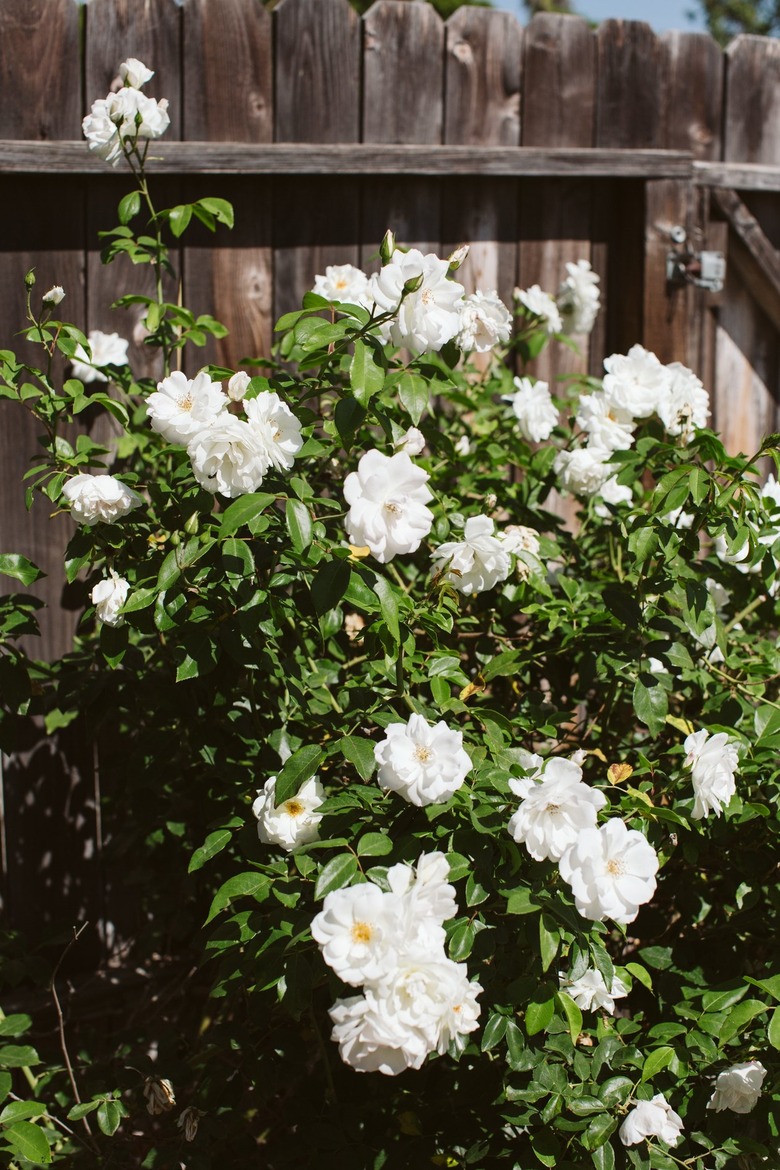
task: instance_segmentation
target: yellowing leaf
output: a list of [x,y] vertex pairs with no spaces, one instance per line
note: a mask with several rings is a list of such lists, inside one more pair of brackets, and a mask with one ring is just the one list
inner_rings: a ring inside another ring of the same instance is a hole
[[370,555],[370,549],[366,546],[354,546],[350,544],[349,546],[351,555],[354,558],[364,558]]
[[475,680],[467,684],[459,693],[459,699],[464,702],[474,694],[484,690],[484,680],[481,675],[477,675]]
[[607,759],[603,752],[598,748],[592,749],[588,754],[596,756],[599,759],[604,763],[607,764]]
[[644,792],[630,786],[627,790],[628,793],[646,804],[650,808],[654,807],[653,803],[649,796]]
[[608,769],[608,778],[612,784],[619,784],[629,779],[633,773],[634,769],[630,764],[612,764]]
[[685,719],[673,715],[667,714],[664,722],[669,724],[687,736],[693,734],[695,729],[692,723]]

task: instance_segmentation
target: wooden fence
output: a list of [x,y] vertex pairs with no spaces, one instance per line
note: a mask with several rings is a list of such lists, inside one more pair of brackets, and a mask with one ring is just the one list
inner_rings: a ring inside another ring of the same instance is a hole
[[[154,361],[137,343],[137,317],[108,307],[124,291],[143,291],[148,272],[99,262],[97,231],[111,226],[128,179],[89,154],[81,138],[81,119],[93,100],[106,94],[122,59],[135,55],[157,71],[147,91],[170,100],[171,131],[155,146],[158,206],[207,194],[224,196],[236,204],[236,231],[196,237],[176,254],[185,305],[228,322],[232,333],[203,356],[228,365],[269,354],[274,318],[295,305],[327,263],[349,262],[375,267],[377,245],[388,225],[406,243],[445,253],[466,240],[473,248],[461,275],[468,287],[496,288],[507,302],[516,284],[557,290],[567,261],[587,257],[600,275],[604,308],[584,351],[541,359],[535,372],[551,379],[580,369],[599,374],[604,356],[641,341],[664,361],[679,360],[694,368],[712,392],[715,420],[731,448],[754,449],[765,432],[777,429],[780,285],[780,41],[740,36],[724,53],[707,35],[678,33],[657,37],[646,23],[612,20],[593,30],[581,17],[539,15],[524,30],[511,14],[463,7],[445,24],[423,0],[378,0],[361,20],[346,0],[282,0],[272,12],[255,0],[95,0],[81,8],[71,0],[0,0],[0,344],[11,344],[23,321],[23,274],[35,265],[39,291],[61,283],[70,320],[135,338],[130,356],[137,373],[155,374]],[[5,762],[1,809],[4,900],[16,924],[68,925],[80,915],[106,918],[100,886],[99,783],[91,762],[72,745],[40,739],[31,728],[30,753]],[[62,591],[61,554],[73,526],[65,514],[51,520],[39,500],[30,516],[21,505],[20,477],[35,450],[35,424],[8,404],[0,428],[0,551],[21,551],[51,573],[42,587],[50,607],[40,656],[56,656],[69,646],[75,618]],[[666,284],[666,260],[676,226],[684,227],[693,248],[725,251],[728,275],[722,293]]]

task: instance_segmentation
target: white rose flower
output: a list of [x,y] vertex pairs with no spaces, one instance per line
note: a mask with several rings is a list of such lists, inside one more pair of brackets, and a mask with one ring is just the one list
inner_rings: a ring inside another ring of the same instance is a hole
[[168,103],[167,99],[156,100],[134,90],[124,90],[125,94],[130,92],[138,94],[137,113],[140,117],[135,132],[139,138],[156,139],[163,135],[170,125],[170,118],[168,114]]
[[369,307],[371,300],[368,294],[369,280],[365,272],[350,264],[326,266],[324,275],[316,275],[313,292],[332,302]]
[[613,817],[599,828],[588,828],[581,830],[576,840],[560,858],[559,867],[562,878],[571,886],[577,910],[582,916],[591,920],[601,920],[608,917],[619,923],[629,924],[636,918],[640,906],[651,900],[656,888],[655,876],[659,863],[655,850],[638,830],[629,830],[621,820]]
[[338,889],[326,895],[322,909],[311,922],[311,935],[320,947],[325,961],[344,982],[356,986],[366,982],[372,982],[391,974],[396,968],[410,926],[407,902],[402,897],[382,891],[377,885],[368,882]]
[[148,82],[154,75],[154,71],[149,69],[138,59],[131,57],[122,62],[119,67],[119,75],[122,80],[127,86],[138,89]]
[[592,271],[589,261],[581,259],[574,263],[566,263],[567,276],[560,287],[557,299],[557,304],[563,321],[563,330],[566,334],[581,335],[587,334],[592,330],[600,305],[598,284],[600,279],[598,275]]
[[514,555],[524,552],[538,558],[540,551],[540,545],[538,533],[529,527],[520,525],[508,525],[503,531],[497,534],[507,551]]
[[582,1011],[591,1011],[602,1010],[612,1015],[615,1009],[615,999],[627,997],[628,989],[618,976],[614,975],[609,992],[603,977],[597,969],[591,968],[576,980],[570,980],[564,973],[559,973],[560,987],[572,998]]
[[387,879],[392,892],[405,897],[410,903],[414,917],[418,920],[429,919],[440,924],[457,915],[456,890],[449,882],[449,864],[444,854],[435,851],[420,856],[415,869],[403,862],[388,868]]
[[63,286],[55,285],[46,292],[42,297],[43,303],[50,305],[55,306],[61,303],[65,296]]
[[669,1146],[675,1146],[680,1139],[683,1127],[682,1119],[672,1109],[661,1094],[657,1094],[649,1101],[640,1101],[628,1115],[618,1131],[624,1146],[634,1145],[650,1137],[658,1137]]
[[634,442],[634,418],[631,413],[614,405],[602,390],[580,396],[576,421],[577,425],[589,435],[589,443],[593,446],[609,451],[627,450]]
[[425,447],[426,443],[425,437],[418,428],[413,426],[408,429],[394,445],[395,450],[404,450],[409,456],[416,456],[422,453]]
[[[390,260],[369,282],[369,294],[381,313],[392,312],[396,315],[387,328],[387,335],[392,344],[409,349],[414,354],[439,351],[446,343],[454,338],[460,329],[460,312],[463,301],[464,287],[448,277],[449,263],[432,253],[423,255],[417,248],[405,252],[395,249]],[[414,291],[404,294],[405,284],[420,278],[422,282]]]
[[388,1015],[384,1005],[371,988],[367,988],[364,995],[338,999],[328,1012],[334,1025],[330,1038],[338,1043],[341,1059],[357,1072],[378,1072],[393,1077],[409,1067],[420,1068],[429,1052],[420,1034],[406,1032]]
[[205,490],[232,498],[256,491],[262,483],[269,466],[268,452],[249,424],[226,412],[219,415],[207,426],[196,432],[187,445],[187,450],[195,477]]
[[467,594],[482,592],[492,588],[509,576],[512,565],[510,552],[504,540],[494,533],[494,521],[486,516],[469,517],[464,528],[464,538],[462,542],[449,541],[439,546],[431,553],[435,572],[440,573],[460,591]]
[[715,1082],[715,1089],[707,1104],[707,1108],[717,1111],[730,1110],[744,1115],[753,1109],[761,1093],[763,1081],[766,1075],[766,1070],[760,1061],[752,1060],[729,1067],[719,1074]]
[[380,563],[388,563],[395,555],[415,552],[432,527],[433,513],[426,505],[434,497],[426,485],[429,476],[424,470],[414,465],[405,450],[388,457],[376,449],[361,456],[357,471],[347,475],[344,485],[344,496],[349,508],[345,523],[350,542],[359,547],[366,546]]
[[723,807],[728,804],[736,789],[735,776],[739,763],[736,741],[730,739],[726,733],[710,734],[705,728],[685,738],[684,746],[686,753],[685,766],[691,768],[695,800],[692,817],[699,820],[712,811],[719,816]]
[[303,445],[300,422],[276,392],[262,392],[255,398],[244,401],[244,408],[249,424],[266,453],[269,464],[279,470],[288,470],[293,467],[295,458]]
[[477,1028],[480,1009],[476,999],[482,989],[478,983],[469,983],[466,965],[453,962],[443,954],[434,958],[420,950],[417,954],[402,956],[392,976],[381,981],[373,988],[384,1018],[393,1020],[394,1027],[404,1037],[419,1039],[413,1046],[413,1051],[420,1051],[423,1059],[431,1051],[445,1052],[455,1035],[470,1033]]
[[220,383],[212,381],[206,371],[202,370],[193,379],[189,379],[180,371],[176,371],[158,383],[157,391],[148,396],[146,406],[152,428],[163,436],[167,442],[186,446],[199,433],[220,417],[227,407],[227,402]]
[[665,389],[660,398],[657,408],[657,412],[668,433],[673,436],[684,436],[686,443],[692,438],[694,428],[705,428],[710,415],[709,402],[709,395],[699,378],[690,369],[679,363],[671,363],[666,366],[668,376]]
[[87,140],[89,150],[97,153],[99,157],[115,166],[123,156],[123,152],[121,142],[116,125],[110,116],[108,99],[98,99],[93,103],[90,113],[83,118],[82,129],[84,136]]
[[634,344],[627,355],[614,354],[604,360],[604,366],[607,372],[603,380],[603,388],[611,405],[630,414],[635,418],[646,418],[655,413],[667,395],[671,376],[655,355],[640,345]]
[[96,616],[102,623],[114,627],[121,625],[124,621],[124,616],[118,613],[128,597],[129,585],[127,580],[117,574],[114,570],[110,570],[110,576],[96,584],[89,595],[96,610]]
[[494,290],[487,292],[476,292],[467,296],[460,311],[460,329],[456,339],[457,345],[466,352],[486,352],[492,349],[498,344],[507,342],[511,335],[512,315]]
[[768,511],[780,508],[780,485],[773,474],[771,472],[760,491],[760,496],[766,507],[769,500]]
[[72,517],[76,522],[90,527],[99,522],[112,523],[124,516],[144,502],[139,495],[113,476],[81,473],[66,481],[61,492],[69,504]]
[[252,810],[258,821],[258,836],[263,843],[280,845],[284,850],[290,852],[298,846],[319,840],[318,826],[322,818],[316,811],[326,798],[326,794],[318,777],[314,776],[305,782],[294,796],[277,806],[275,797],[276,781],[275,775],[267,780],[262,790],[253,803]]
[[249,387],[251,379],[249,374],[244,371],[238,371],[230,377],[227,386],[227,394],[229,399],[234,402],[239,402],[243,400]]
[[468,436],[464,434],[465,435],[460,436],[454,445],[455,452],[462,457],[467,457],[471,451],[471,445]]
[[607,461],[612,453],[596,446],[589,445],[571,450],[561,450],[556,457],[552,467],[558,476],[561,490],[575,495],[592,496],[599,492],[613,472],[613,467]]
[[101,368],[111,365],[124,366],[128,364],[127,354],[129,342],[115,332],[107,334],[99,330],[92,330],[88,336],[90,355],[79,343],[71,360],[71,375],[85,383],[97,381],[108,382],[108,377]]
[[502,399],[510,403],[518,422],[521,433],[527,442],[542,442],[549,438],[559,419],[559,412],[549,391],[548,383],[540,381],[533,382],[527,377],[515,377],[513,381],[517,389],[516,393],[509,395],[502,395]]
[[527,778],[509,780],[509,786],[512,792],[521,798],[522,804],[509,821],[508,830],[516,842],[524,843],[530,855],[536,860],[559,860],[565,851],[576,842],[582,829],[595,828],[598,813],[607,803],[604,794],[599,790],[590,788],[582,779],[582,769],[573,761],[553,756],[545,764],[538,780]]
[[461,731],[452,731],[443,720],[432,726],[419,714],[412,714],[407,723],[392,723],[386,728],[385,739],[375,746],[374,753],[378,766],[378,783],[383,790],[396,791],[407,801],[418,806],[445,802],[460,788],[472,766],[471,760],[463,748]]
[[524,290],[515,287],[514,294],[515,298],[524,307],[526,314],[538,317],[548,334],[561,333],[563,326],[562,319],[558,307],[554,298],[542,290],[539,285],[536,284]]
[[615,506],[632,503],[633,495],[630,485],[618,483],[617,475],[613,475],[599,488],[598,495],[604,503],[594,505],[594,509],[597,515],[604,519],[610,518],[612,513],[605,505],[609,504]]

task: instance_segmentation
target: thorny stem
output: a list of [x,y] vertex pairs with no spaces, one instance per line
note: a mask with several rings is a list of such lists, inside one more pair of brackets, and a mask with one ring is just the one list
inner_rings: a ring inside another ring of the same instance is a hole
[[[72,938],[65,947],[53,970],[49,986],[53,999],[58,1019],[58,1028],[61,1048],[74,1097],[78,1105],[82,1103],[69,1054],[65,1033],[64,1017],[56,988],[56,977],[63,962],[71,948],[79,938],[89,923],[85,921],[74,933]],[[92,1132],[87,1118],[85,1116],[82,1120],[86,1132],[92,1137]]]
[[[161,258],[166,249],[163,242],[160,221],[152,200],[145,174],[145,159],[149,143],[147,141],[142,151],[139,151],[137,142],[133,141],[129,149],[125,147],[125,157],[139,187],[139,191],[148,209],[156,246],[153,261],[155,277],[155,293],[157,304],[162,307],[164,301],[163,274],[163,264]],[[163,337],[161,344],[163,359],[163,376],[167,377],[171,371],[171,348]],[[133,163],[135,158],[137,166]]]

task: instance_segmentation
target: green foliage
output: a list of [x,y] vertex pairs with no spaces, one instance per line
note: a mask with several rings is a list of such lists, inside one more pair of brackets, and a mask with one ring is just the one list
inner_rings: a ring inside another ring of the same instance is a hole
[[697,5],[711,35],[724,47],[735,37],[743,33],[764,36],[777,35],[780,30],[780,3],[776,0],[697,0]]

